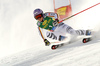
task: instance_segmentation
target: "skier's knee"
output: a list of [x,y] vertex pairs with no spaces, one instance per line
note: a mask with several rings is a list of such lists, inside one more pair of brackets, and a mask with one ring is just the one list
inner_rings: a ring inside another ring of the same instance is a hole
[[47,32],[46,35],[49,39],[50,38],[57,40],[56,34],[55,36],[54,33]]

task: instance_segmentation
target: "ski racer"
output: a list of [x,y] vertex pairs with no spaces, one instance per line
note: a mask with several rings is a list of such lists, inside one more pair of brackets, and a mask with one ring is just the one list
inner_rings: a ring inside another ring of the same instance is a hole
[[[41,27],[41,29],[45,29],[49,31],[46,32],[46,36],[49,38],[50,38],[60,41],[64,40],[66,37],[65,35],[68,33],[74,35],[91,35],[91,31],[89,30],[75,30],[71,27],[66,24],[62,23],[63,22],[59,23],[58,24],[59,21],[57,13],[48,12],[46,13],[42,13],[44,12],[40,9],[35,9],[33,13],[34,14],[34,18],[38,21],[37,24],[39,30],[41,35],[42,35],[42,33],[40,29]],[[49,46],[50,44],[50,43],[47,39],[42,36],[42,37],[44,40],[46,46]]]

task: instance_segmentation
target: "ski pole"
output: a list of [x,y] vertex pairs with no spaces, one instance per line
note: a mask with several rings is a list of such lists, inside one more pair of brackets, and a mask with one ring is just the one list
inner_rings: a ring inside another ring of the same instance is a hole
[[77,15],[89,9],[91,9],[91,8],[96,6],[100,4],[100,3],[98,3],[90,7],[79,12],[75,14],[64,19],[57,23],[60,23],[71,18],[72,17]]
[[41,27],[38,27],[40,34],[43,40],[45,40],[40,28]]

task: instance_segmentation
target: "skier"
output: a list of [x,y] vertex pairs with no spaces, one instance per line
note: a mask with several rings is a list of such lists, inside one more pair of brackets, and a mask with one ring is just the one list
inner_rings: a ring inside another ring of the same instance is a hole
[[[41,27],[41,29],[45,29],[49,31],[46,32],[46,36],[49,38],[50,38],[60,41],[64,40],[66,37],[64,36],[68,33],[74,35],[91,35],[91,31],[89,30],[75,30],[71,27],[66,24],[62,23],[63,22],[59,23],[57,22],[59,22],[58,17],[59,16],[55,13],[50,12],[44,13],[43,12],[41,9],[35,9],[33,13],[34,14],[34,18],[38,21],[37,24],[37,25],[39,29],[41,35],[42,33],[40,29]],[[42,36],[42,37],[44,40],[46,46],[49,46],[50,44],[50,43],[47,39]]]

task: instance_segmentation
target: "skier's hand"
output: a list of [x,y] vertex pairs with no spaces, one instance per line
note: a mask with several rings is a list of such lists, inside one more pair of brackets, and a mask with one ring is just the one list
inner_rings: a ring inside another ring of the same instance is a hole
[[55,19],[54,23],[53,21],[53,26],[57,26],[59,21],[58,19]]
[[50,42],[46,39],[44,39],[45,45],[48,46],[50,45]]

